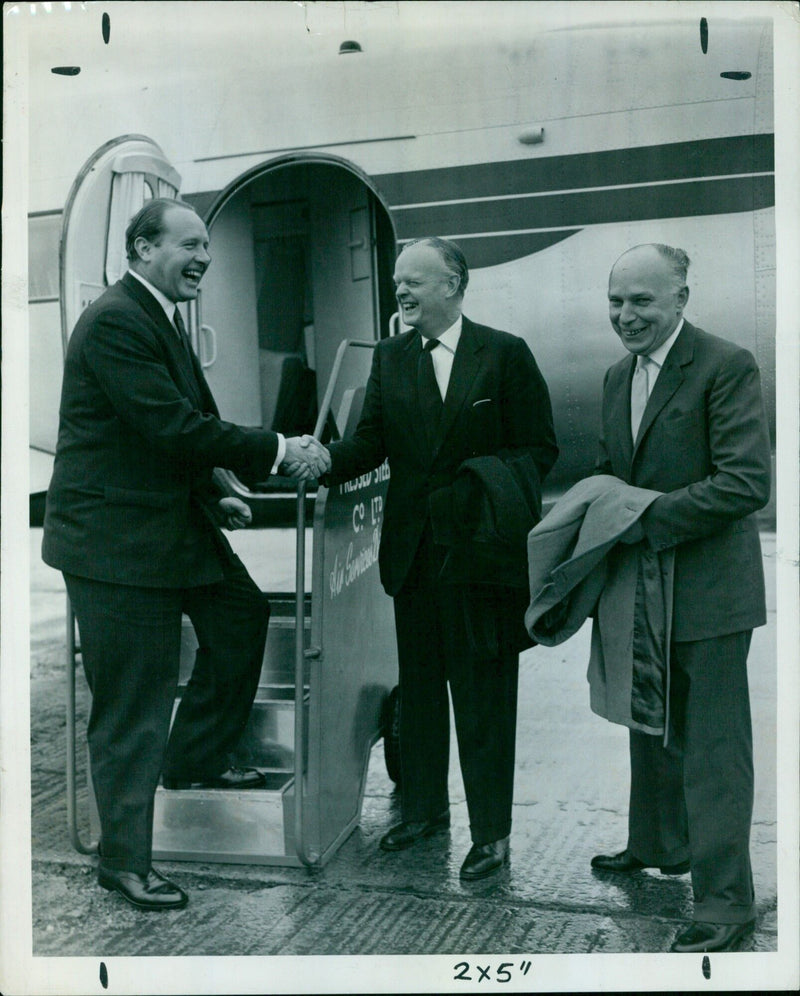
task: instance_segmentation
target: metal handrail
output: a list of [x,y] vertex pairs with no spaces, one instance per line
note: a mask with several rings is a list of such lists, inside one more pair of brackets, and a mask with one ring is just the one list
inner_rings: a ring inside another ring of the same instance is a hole
[[[307,653],[304,646],[305,602],[305,481],[298,484],[297,497],[297,516],[295,612],[295,749],[294,839],[298,857],[303,864],[310,867],[319,866],[321,855],[311,855],[306,839],[304,813],[304,773],[303,769],[305,740],[306,735],[304,705],[305,683],[305,661],[322,657],[323,647],[310,647]],[[375,349],[375,341],[345,339],[340,342],[314,429],[314,437],[318,439],[326,424],[331,408],[334,393],[346,350],[350,347]]]
[[[198,348],[203,353],[200,357],[201,366],[204,370],[209,368],[217,361],[217,337],[214,328],[209,325],[204,323],[199,326]],[[206,350],[204,345],[201,350],[200,343],[201,342],[211,342],[210,359],[206,355]],[[203,336],[202,341],[199,336]]]

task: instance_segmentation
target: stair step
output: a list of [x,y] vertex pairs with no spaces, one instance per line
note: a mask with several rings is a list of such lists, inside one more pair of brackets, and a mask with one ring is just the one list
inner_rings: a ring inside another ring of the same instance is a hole
[[[296,599],[294,593],[278,592],[267,592],[270,601],[271,611],[271,622],[278,618],[290,618],[294,620],[296,613]],[[311,610],[311,592],[305,594],[304,601],[304,614],[307,621],[310,616]]]
[[[259,685],[256,696],[256,701],[263,705],[273,703],[277,708],[286,705],[293,706],[295,702],[295,687],[293,683],[280,684],[272,683]],[[309,685],[304,686],[304,699],[308,698],[309,690]]]
[[[233,754],[233,762],[236,766],[266,768],[282,768],[295,770],[295,718],[294,688],[286,689],[287,695],[284,699],[269,698],[264,701],[257,695],[246,726]],[[304,702],[306,721],[308,716],[308,696]]]
[[292,775],[285,772],[270,772],[271,777],[265,789],[234,790],[194,789],[173,791],[157,788],[155,799],[153,845],[153,857],[159,859],[243,862],[296,863],[294,852]]
[[[270,618],[260,680],[260,685],[282,685],[293,684],[295,671],[296,636],[295,619],[278,616]],[[179,685],[184,687],[192,672],[198,644],[194,630],[189,619],[184,617],[181,634]],[[309,646],[310,630],[310,620],[306,618],[304,630],[304,647]]]
[[199,799],[214,798],[217,794],[222,793],[229,798],[236,795],[237,801],[243,794],[247,794],[282,791],[294,777],[293,771],[277,769],[265,769],[258,766],[265,779],[265,785],[260,788],[252,788],[240,790],[225,788],[207,788],[167,789],[160,785],[158,790],[171,796],[178,795],[186,798]]

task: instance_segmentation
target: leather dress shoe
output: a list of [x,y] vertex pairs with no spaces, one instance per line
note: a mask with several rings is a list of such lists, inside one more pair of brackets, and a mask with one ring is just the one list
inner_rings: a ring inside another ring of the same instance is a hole
[[737,949],[739,942],[753,931],[755,924],[755,920],[751,920],[745,923],[723,924],[696,921],[677,935],[670,949],[671,952],[682,953],[713,952],[733,951]]
[[495,873],[509,860],[509,837],[481,845],[473,844],[461,867],[460,878],[471,881],[479,880]]
[[380,848],[385,851],[397,851],[405,849],[413,845],[422,839],[430,836],[450,826],[450,815],[448,810],[436,817],[427,821],[412,822],[404,821],[394,826],[382,837],[379,843]]
[[627,849],[615,855],[596,855],[591,860],[591,867],[600,870],[618,873],[632,873],[646,868],[657,867],[662,874],[671,875],[680,875],[689,872],[690,864],[689,860],[675,864],[660,866],[648,865],[635,857]]
[[162,781],[164,788],[170,790],[181,790],[194,788],[209,789],[243,789],[262,788],[266,783],[265,776],[256,769],[231,767],[230,769],[215,777],[198,781],[192,781],[163,776]]
[[133,872],[107,869],[100,866],[98,870],[98,884],[107,890],[116,892],[137,908],[152,911],[179,909],[185,907],[188,901],[188,896],[183,890],[151,868],[146,876]]

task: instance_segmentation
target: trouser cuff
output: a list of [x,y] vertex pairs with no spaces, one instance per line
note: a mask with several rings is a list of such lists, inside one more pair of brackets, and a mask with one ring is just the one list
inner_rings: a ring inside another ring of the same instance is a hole
[[471,839],[474,844],[479,846],[497,841],[509,836],[511,831],[511,821],[487,826],[470,826]]
[[130,859],[107,857],[104,854],[98,866],[98,871],[102,869],[115,872],[128,872],[144,876],[146,876],[150,870],[151,864],[136,863]]
[[710,900],[695,904],[692,917],[693,921],[700,922],[726,924],[742,924],[747,923],[754,919],[756,915],[755,905],[741,906],[727,904],[719,900]]
[[677,848],[670,851],[663,851],[659,852],[651,850],[644,846],[640,847],[629,841],[626,848],[631,855],[648,866],[668,866],[680,864],[691,859],[688,847]]
[[446,799],[438,805],[421,807],[417,805],[412,808],[402,807],[401,812],[403,822],[423,822],[433,820],[449,812],[449,801]]

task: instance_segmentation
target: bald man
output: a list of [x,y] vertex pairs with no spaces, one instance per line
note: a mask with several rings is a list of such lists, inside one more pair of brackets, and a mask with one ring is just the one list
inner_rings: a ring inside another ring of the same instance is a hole
[[640,541],[657,551],[675,548],[674,597],[669,668],[669,728],[666,748],[662,737],[630,731],[631,781],[628,844],[620,854],[595,856],[593,868],[625,875],[653,866],[670,875],[691,871],[694,896],[693,922],[678,933],[670,949],[675,952],[734,951],[754,926],[755,910],[749,851],[753,795],[752,741],[746,664],[752,629],[766,622],[763,569],[755,512],[766,504],[770,493],[770,444],[757,366],[750,352],[691,325],[682,315],[690,293],[686,281],[689,258],[683,250],[657,244],[637,246],[622,255],[611,271],[608,294],[610,322],[629,354],[605,374],[598,473],[612,474],[631,485],[663,492],[642,516]]

